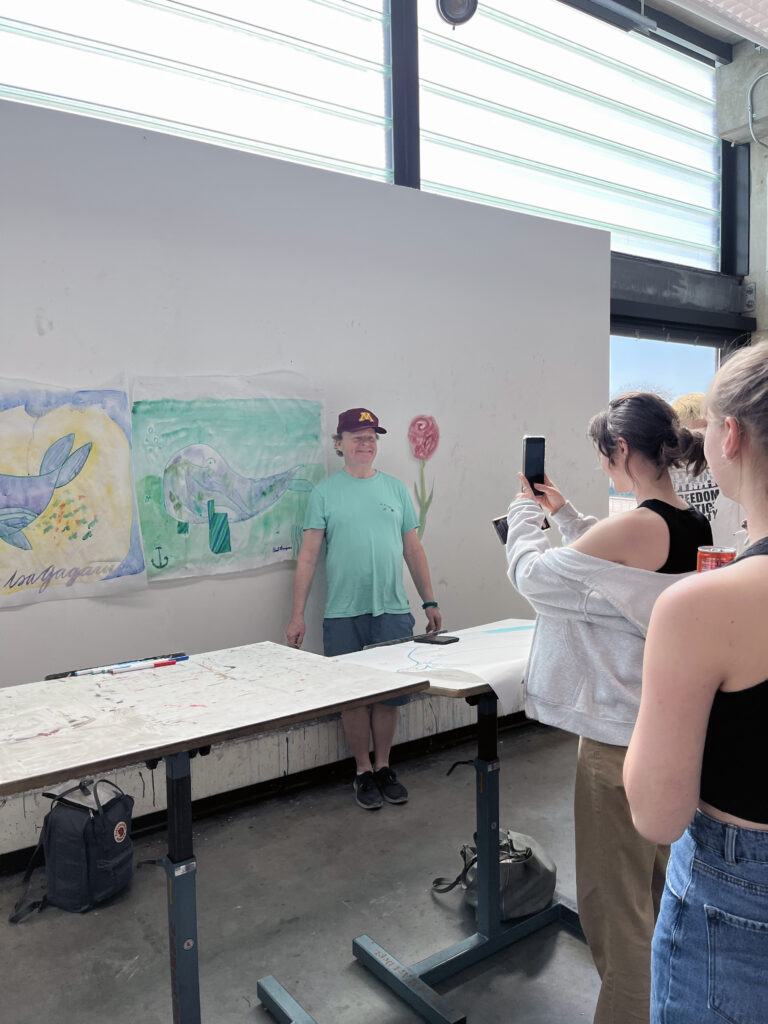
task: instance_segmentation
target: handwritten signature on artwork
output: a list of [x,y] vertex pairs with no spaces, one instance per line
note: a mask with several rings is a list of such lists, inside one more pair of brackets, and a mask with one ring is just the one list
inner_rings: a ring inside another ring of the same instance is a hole
[[43,593],[51,583],[62,582],[69,588],[83,578],[91,582],[104,580],[116,572],[119,567],[119,561],[105,561],[81,566],[72,566],[65,568],[57,568],[53,563],[38,572],[23,574],[19,574],[14,570],[10,577],[5,581],[4,586],[7,590],[38,587],[39,593]]

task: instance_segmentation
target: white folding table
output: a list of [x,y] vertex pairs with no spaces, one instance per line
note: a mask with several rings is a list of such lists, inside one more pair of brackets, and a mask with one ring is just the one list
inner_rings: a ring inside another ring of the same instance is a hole
[[193,656],[175,665],[121,674],[79,676],[0,689],[0,795],[18,793],[128,765],[166,759],[169,850],[162,862],[167,878],[172,1020],[176,1024],[201,1024],[195,879],[196,865],[192,845],[190,758],[217,743],[424,689],[427,681],[417,675],[397,676],[377,668],[346,664],[268,642]]

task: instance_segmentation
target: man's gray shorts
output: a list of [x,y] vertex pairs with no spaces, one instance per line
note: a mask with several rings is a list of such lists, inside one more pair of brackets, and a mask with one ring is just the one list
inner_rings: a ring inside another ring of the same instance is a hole
[[[366,646],[413,635],[414,617],[410,612],[402,614],[384,614],[376,616],[365,614],[351,617],[327,618],[323,620],[323,640],[325,656],[330,657],[360,651]],[[379,702],[391,706],[399,706],[407,704],[411,698],[409,694]]]

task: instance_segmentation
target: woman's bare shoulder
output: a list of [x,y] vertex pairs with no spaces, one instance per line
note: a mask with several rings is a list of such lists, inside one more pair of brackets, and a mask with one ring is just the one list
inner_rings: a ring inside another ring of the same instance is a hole
[[713,640],[720,643],[727,633],[739,631],[756,616],[762,619],[762,609],[768,601],[768,582],[764,569],[749,564],[752,558],[744,563],[701,573],[693,573],[669,587],[658,599],[654,610],[680,625],[695,622],[703,629],[714,628]]
[[638,508],[616,514],[598,522],[571,546],[575,549],[594,556],[622,564],[644,568],[655,569],[665,561],[669,540],[667,527],[659,516],[647,509]]

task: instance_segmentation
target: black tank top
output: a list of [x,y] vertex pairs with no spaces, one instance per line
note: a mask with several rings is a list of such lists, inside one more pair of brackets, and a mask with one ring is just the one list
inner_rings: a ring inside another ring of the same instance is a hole
[[[768,679],[753,686],[737,691],[716,691],[712,705],[703,753],[700,795],[703,800],[719,810],[761,824],[768,824],[768,787],[766,783],[765,745],[768,722]],[[742,553],[737,560],[754,555],[768,555],[768,538],[762,538]]]
[[703,514],[690,507],[683,509],[678,508],[658,499],[648,499],[640,504],[638,508],[647,508],[662,517],[667,525],[670,537],[669,553],[665,564],[656,571],[661,573],[672,574],[695,571],[697,566],[698,547],[712,545],[712,534],[709,522]]

